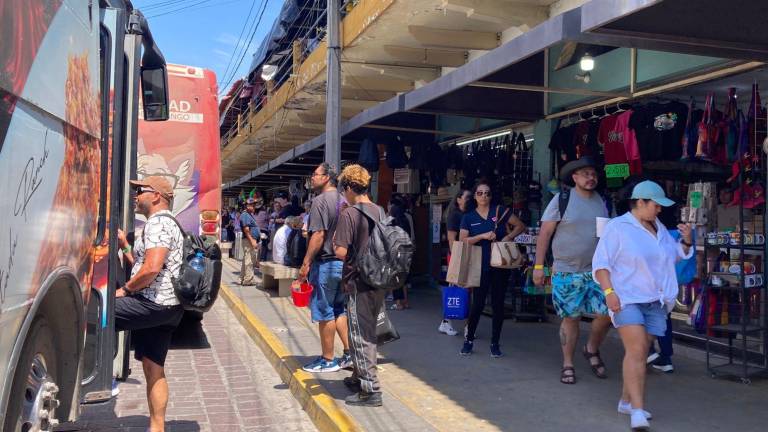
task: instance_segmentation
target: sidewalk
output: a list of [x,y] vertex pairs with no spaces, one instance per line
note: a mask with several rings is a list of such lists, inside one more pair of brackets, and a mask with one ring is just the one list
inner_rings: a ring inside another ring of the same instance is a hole
[[[488,350],[490,321],[486,316],[481,320],[474,355],[468,358],[457,355],[463,341],[460,336],[450,337],[436,332],[441,316],[439,292],[428,290],[413,290],[410,310],[389,312],[402,338],[380,348],[380,371],[385,401],[384,408],[352,408],[344,405],[343,398],[349,394],[341,382],[349,371],[318,375],[318,379],[341,407],[368,431],[462,430],[563,431],[573,430],[612,431],[628,429],[628,417],[616,413],[616,404],[621,391],[620,364],[623,351],[614,331],[601,350],[610,375],[607,380],[599,380],[591,374],[587,361],[579,356],[576,360],[578,385],[568,386],[559,383],[561,360],[556,324],[505,322],[501,345],[506,357],[491,360]],[[646,407],[655,417],[653,431],[695,432],[720,430],[763,431],[768,423],[768,381],[756,380],[749,386],[734,382],[710,378],[703,363],[683,355],[675,355],[675,374],[649,373]],[[225,282],[285,345],[301,365],[317,356],[320,349],[316,326],[310,322],[307,309],[294,308],[289,299],[273,297],[255,287],[240,287],[235,282],[239,264],[230,260],[225,267]],[[586,339],[582,333],[582,346]]]
[[[182,321],[183,327],[177,331],[165,365],[170,393],[167,415],[166,432],[235,432],[312,431],[316,429],[259,349],[252,342],[224,302],[220,299],[206,315],[202,323]],[[128,380],[119,384],[120,393],[117,398],[108,404],[84,405],[82,416],[77,422],[61,424],[56,431],[109,432],[145,432],[149,424],[145,381],[140,362],[131,359],[132,372]]]

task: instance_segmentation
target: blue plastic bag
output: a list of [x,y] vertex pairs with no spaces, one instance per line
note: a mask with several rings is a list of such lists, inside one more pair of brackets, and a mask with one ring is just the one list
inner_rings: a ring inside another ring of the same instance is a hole
[[470,303],[469,298],[469,290],[455,286],[443,287],[443,303],[444,319],[454,319],[459,320],[466,319],[469,314],[469,307]]

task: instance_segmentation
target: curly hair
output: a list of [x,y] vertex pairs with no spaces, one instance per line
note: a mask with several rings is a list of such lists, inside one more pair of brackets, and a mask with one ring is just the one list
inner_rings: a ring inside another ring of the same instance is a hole
[[371,176],[365,168],[358,164],[353,164],[345,167],[339,175],[338,180],[340,186],[342,190],[349,188],[354,192],[358,194],[366,194],[370,185]]

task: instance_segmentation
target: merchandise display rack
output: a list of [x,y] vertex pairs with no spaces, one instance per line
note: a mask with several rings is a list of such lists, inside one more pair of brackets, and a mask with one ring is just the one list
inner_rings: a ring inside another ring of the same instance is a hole
[[[768,231],[765,218],[765,202],[756,208],[757,212],[762,215],[762,226],[751,233],[745,230],[744,203],[744,191],[738,190],[742,195],[739,201],[739,225],[736,231],[727,235],[723,233],[715,233],[705,237],[706,247],[715,247],[727,253],[729,266],[733,267],[733,252],[738,252],[738,258],[735,262],[739,272],[732,272],[728,268],[720,271],[709,271],[703,286],[703,306],[708,313],[719,308],[727,310],[728,314],[737,311],[738,319],[729,318],[727,323],[713,324],[709,316],[706,317],[706,360],[707,368],[713,379],[720,376],[739,379],[743,384],[751,384],[751,378],[768,373],[768,300],[765,277],[768,263],[765,251],[766,245],[764,234]],[[762,180],[768,180],[765,154],[760,152],[754,168],[762,173]],[[761,266],[748,273],[745,265],[748,255],[761,255]],[[739,185],[745,181],[744,167],[739,172]],[[758,126],[756,117],[753,129],[755,142],[758,141],[757,131]],[[730,306],[730,299],[738,302],[735,308]],[[758,240],[758,231],[762,231],[762,240]],[[728,299],[724,302],[718,302],[722,298]],[[722,339],[727,339],[727,344],[723,344]]]

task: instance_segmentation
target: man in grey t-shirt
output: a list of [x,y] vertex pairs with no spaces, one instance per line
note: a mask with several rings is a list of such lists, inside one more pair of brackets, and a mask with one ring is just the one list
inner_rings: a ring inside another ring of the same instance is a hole
[[606,206],[596,189],[598,178],[595,161],[587,157],[568,163],[561,169],[560,180],[573,188],[569,192],[566,210],[562,216],[559,206],[560,197],[557,193],[547,207],[541,220],[541,228],[536,247],[536,261],[533,274],[534,283],[540,287],[544,282],[544,262],[552,238],[552,252],[554,259],[552,273],[553,303],[558,314],[562,319],[560,337],[564,360],[561,372],[561,383],[573,385],[576,381],[573,358],[579,335],[579,322],[582,314],[595,314],[590,337],[582,352],[597,377],[606,379],[605,368],[599,353],[599,348],[611,325],[602,289],[592,278],[591,268],[592,258],[597,245],[596,217],[608,217]]
[[[314,288],[310,302],[311,317],[314,322],[318,322],[322,353],[318,358],[302,368],[306,371],[318,373],[335,371],[351,366],[352,361],[349,355],[348,324],[346,313],[346,300],[341,285],[343,263],[335,255],[332,243],[343,200],[336,188],[337,173],[329,164],[323,163],[316,168],[311,177],[312,189],[319,194],[312,201],[308,223],[309,240],[305,257],[299,275],[300,280],[308,279]],[[334,342],[336,333],[342,341],[344,353],[341,358],[334,358]]]

